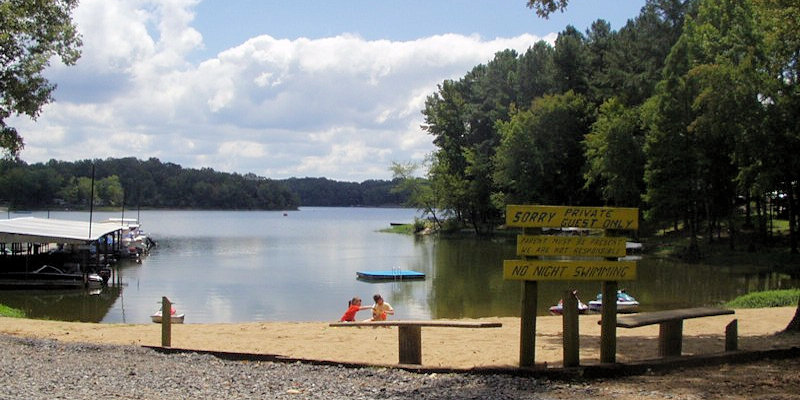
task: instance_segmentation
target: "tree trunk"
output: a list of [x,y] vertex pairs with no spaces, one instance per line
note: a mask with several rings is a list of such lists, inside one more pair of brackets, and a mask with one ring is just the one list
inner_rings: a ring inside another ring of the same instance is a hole
[[796,206],[794,184],[795,183],[791,182],[789,184],[788,198],[789,206],[789,219],[790,241],[790,250],[791,254],[798,254],[798,249],[797,228],[796,224],[798,212],[797,213]]
[[787,332],[800,332],[800,297],[798,300],[798,305],[794,316],[787,326],[784,331]]

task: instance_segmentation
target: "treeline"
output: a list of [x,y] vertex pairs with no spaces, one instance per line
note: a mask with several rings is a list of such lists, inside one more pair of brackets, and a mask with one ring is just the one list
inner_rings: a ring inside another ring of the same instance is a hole
[[88,209],[92,191],[94,191],[94,205],[102,207],[127,207],[189,209],[206,209],[279,210],[295,209],[299,206],[370,206],[397,205],[403,202],[396,194],[390,193],[392,185],[390,181],[368,181],[361,184],[312,178],[294,179],[283,181],[268,179],[254,175],[217,172],[210,168],[190,169],[171,163],[163,163],[154,157],[145,161],[133,158],[114,159],[67,162],[52,160],[46,163],[27,164],[21,161],[7,160],[0,161],[0,203],[13,209]]
[[360,183],[335,181],[324,178],[291,178],[282,182],[286,184],[290,190],[298,195],[302,206],[340,207],[361,206],[403,206],[407,200],[407,195],[395,191],[396,182],[383,180],[368,180]]
[[[584,34],[569,26],[558,35],[554,45],[539,41],[522,54],[509,50],[498,52],[488,64],[476,66],[461,79],[444,81],[424,105],[425,128],[437,146],[429,161],[426,180],[416,180],[413,202],[421,207],[443,211],[481,232],[500,224],[505,204],[606,205],[641,208],[648,222],[685,227],[691,234],[693,247],[699,234],[710,239],[752,224],[766,237],[770,207],[776,199],[783,199],[789,216],[793,250],[797,250],[796,229],[800,166],[800,91],[798,87],[800,43],[800,11],[797,2],[752,0],[649,0],[639,15],[618,31],[612,31],[609,24],[599,19]],[[402,178],[407,169],[399,168],[395,175]],[[747,218],[737,227],[743,213]]]

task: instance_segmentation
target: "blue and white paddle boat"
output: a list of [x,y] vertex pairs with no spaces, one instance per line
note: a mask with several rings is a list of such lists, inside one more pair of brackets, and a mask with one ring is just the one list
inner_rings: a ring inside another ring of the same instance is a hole
[[[638,311],[639,303],[635,298],[628,294],[623,290],[619,290],[617,293],[617,313],[634,313]],[[590,310],[599,312],[602,308],[602,294],[598,294],[595,300],[589,301],[588,305]]]

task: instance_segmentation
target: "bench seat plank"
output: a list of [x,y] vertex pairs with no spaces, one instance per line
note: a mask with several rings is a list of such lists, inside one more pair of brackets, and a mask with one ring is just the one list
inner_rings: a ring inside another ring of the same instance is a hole
[[687,319],[713,316],[734,314],[734,310],[710,307],[693,308],[648,312],[637,314],[621,316],[617,316],[617,327],[632,328],[675,321],[679,321]]
[[502,323],[496,322],[482,322],[454,321],[433,320],[429,321],[374,321],[352,322],[340,322],[330,323],[329,326],[334,327],[349,327],[372,326],[408,326],[431,327],[473,328],[495,328],[502,327]]

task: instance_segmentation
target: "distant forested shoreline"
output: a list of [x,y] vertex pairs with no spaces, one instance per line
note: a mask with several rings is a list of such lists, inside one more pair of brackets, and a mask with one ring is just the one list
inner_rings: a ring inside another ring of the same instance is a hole
[[221,172],[208,168],[194,169],[153,158],[142,160],[131,157],[118,159],[111,158],[70,162],[51,160],[45,163],[28,164],[19,160],[0,160],[0,204],[12,210],[57,209],[89,209],[91,195],[95,207],[243,210],[289,210],[304,206],[399,206],[405,203],[407,197],[392,191],[393,181],[369,180],[361,183],[336,181],[323,178],[296,178],[277,180],[261,177],[251,173],[245,174]]

